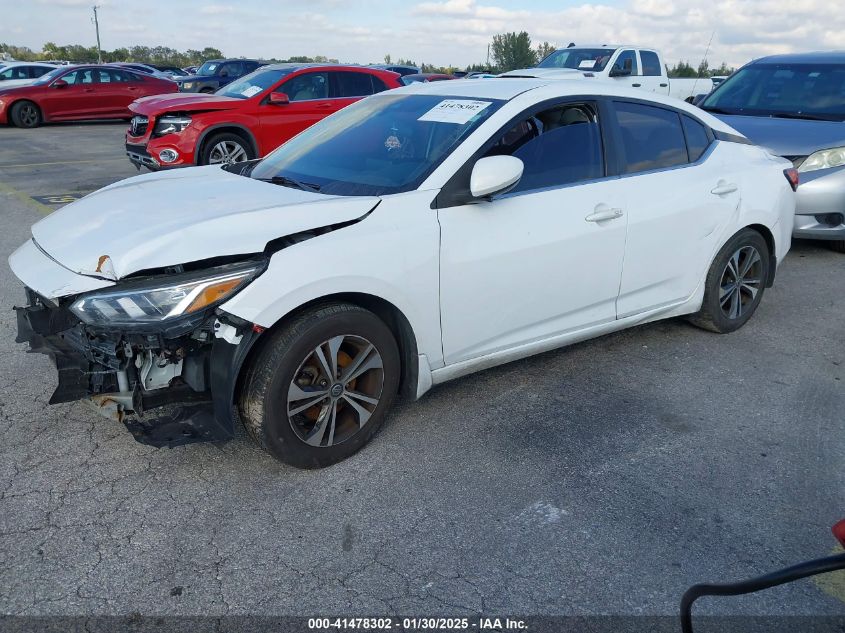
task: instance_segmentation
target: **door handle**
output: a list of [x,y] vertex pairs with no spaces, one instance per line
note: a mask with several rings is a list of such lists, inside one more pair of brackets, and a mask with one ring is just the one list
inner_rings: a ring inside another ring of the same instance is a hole
[[634,83],[630,85],[632,85],[632,87],[641,87],[641,84],[639,83]]
[[721,196],[729,194],[737,191],[739,187],[735,184],[720,180],[716,187],[711,190],[712,194]]
[[666,83],[659,83],[660,87],[668,87],[668,84]]
[[600,204],[595,208],[594,212],[586,216],[585,220],[589,222],[599,222],[616,219],[623,216],[623,210],[619,208],[611,208],[603,204]]

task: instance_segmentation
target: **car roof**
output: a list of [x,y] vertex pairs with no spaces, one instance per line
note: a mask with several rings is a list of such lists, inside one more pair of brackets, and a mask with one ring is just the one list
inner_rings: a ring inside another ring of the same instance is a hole
[[754,60],[751,64],[801,63],[828,64],[845,64],[845,51],[817,51],[812,52],[784,54],[768,56]]
[[52,63],[47,62],[35,61],[18,61],[6,62],[0,61],[0,65],[1,65],[5,68],[25,65],[32,66],[38,66],[57,67],[57,65]]
[[261,70],[287,70],[294,71],[309,68],[360,69],[358,70],[389,72],[382,68],[378,68],[371,66],[363,66],[356,64],[349,64],[322,62],[303,63],[291,62],[283,62],[270,64],[263,66]]

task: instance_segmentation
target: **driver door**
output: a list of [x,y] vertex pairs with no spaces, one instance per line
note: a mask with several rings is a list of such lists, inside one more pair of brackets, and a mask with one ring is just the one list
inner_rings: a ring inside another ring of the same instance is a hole
[[528,116],[497,139],[486,155],[512,155],[524,161],[524,175],[514,190],[491,201],[451,206],[437,210],[441,229],[441,320],[444,357],[447,365],[533,343],[614,320],[622,272],[627,220],[623,210],[625,184],[614,178],[606,178],[605,153],[596,103],[564,103]]
[[265,155],[288,140],[334,111],[333,102],[330,93],[329,72],[308,71],[293,76],[276,88],[274,92],[287,94],[290,103],[283,105],[273,105],[265,100],[260,107],[262,112],[258,118],[262,133],[262,151]]

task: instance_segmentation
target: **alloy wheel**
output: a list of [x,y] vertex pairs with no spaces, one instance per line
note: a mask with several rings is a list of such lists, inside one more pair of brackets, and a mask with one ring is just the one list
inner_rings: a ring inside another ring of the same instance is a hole
[[29,127],[35,126],[38,122],[39,115],[35,106],[31,105],[23,105],[20,111],[20,119],[24,126]]
[[719,303],[724,316],[732,320],[741,318],[753,304],[762,286],[762,258],[756,248],[752,246],[742,246],[734,252],[727,262],[720,279]]
[[230,164],[244,161],[248,159],[247,152],[243,146],[234,141],[225,140],[217,143],[213,146],[209,156],[209,164]]
[[322,343],[311,351],[299,366],[289,386],[287,397],[287,413],[290,425],[299,438],[311,446],[326,447],[342,443],[357,433],[366,425],[379,403],[382,395],[384,380],[383,360],[377,348],[365,338],[355,335],[338,335]]

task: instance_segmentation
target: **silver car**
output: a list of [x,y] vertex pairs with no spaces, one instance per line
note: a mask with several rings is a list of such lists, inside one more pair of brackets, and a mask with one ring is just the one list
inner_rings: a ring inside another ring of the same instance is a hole
[[792,161],[800,175],[793,235],[797,238],[827,240],[836,251],[845,252],[845,51],[768,56],[751,62],[727,79],[698,105],[720,118],[756,143]]

